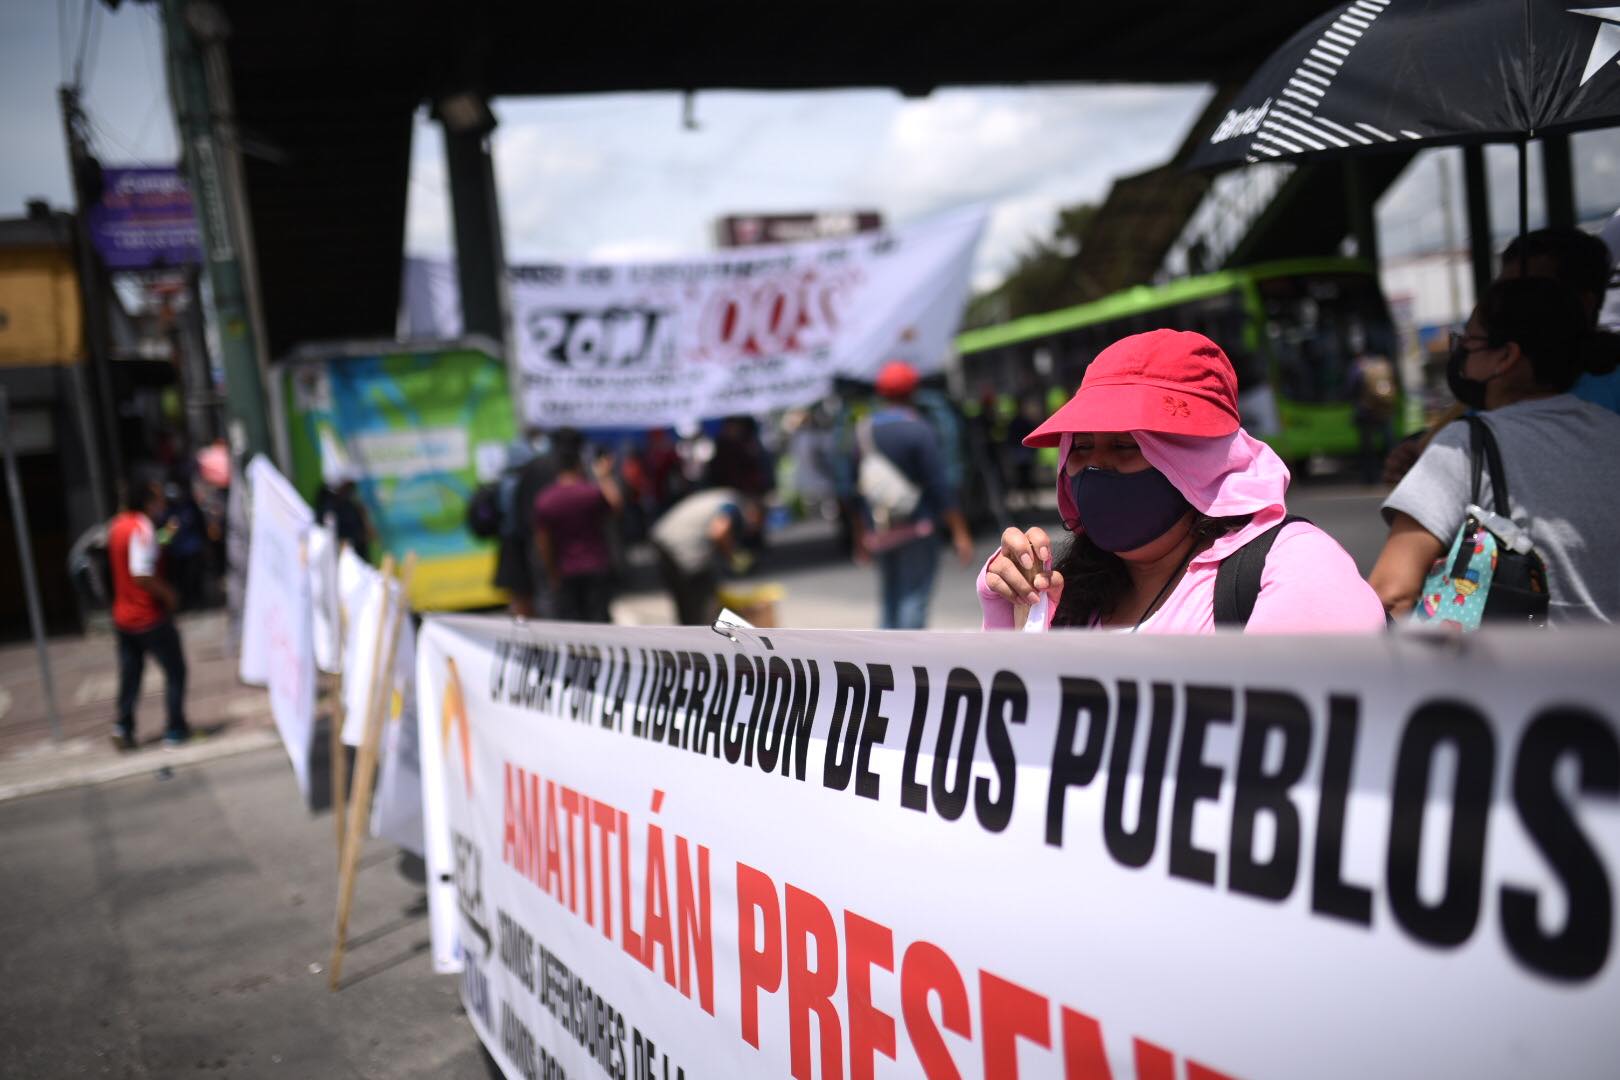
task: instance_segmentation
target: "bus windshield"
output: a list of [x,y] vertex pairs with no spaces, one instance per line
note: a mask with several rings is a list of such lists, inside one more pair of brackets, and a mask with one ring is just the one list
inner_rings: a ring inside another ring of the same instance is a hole
[[1367,354],[1396,357],[1394,334],[1375,277],[1349,272],[1263,278],[1255,281],[1265,316],[1266,333],[1277,365],[1277,390],[1281,398],[1300,403],[1325,403],[1345,401],[1351,364],[1358,355]]

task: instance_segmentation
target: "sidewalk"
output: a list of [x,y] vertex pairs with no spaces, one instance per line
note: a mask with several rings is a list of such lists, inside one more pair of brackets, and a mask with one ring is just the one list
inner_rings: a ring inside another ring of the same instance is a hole
[[236,655],[226,652],[225,613],[213,611],[181,616],[179,626],[188,665],[187,716],[195,731],[209,733],[178,751],[163,751],[159,746],[163,728],[163,676],[155,663],[148,663],[136,714],[136,733],[141,746],[133,753],[119,753],[106,738],[114,720],[117,681],[114,638],[109,630],[50,640],[48,648],[63,738],[53,743],[36,652],[31,641],[0,646],[0,802],[47,790],[126,777],[154,769],[198,762],[274,744],[277,740],[265,692],[238,682]]
[[[431,972],[425,898],[420,871],[385,841],[367,839],[361,855],[341,991],[326,989],[338,885],[332,817],[305,811],[282,750],[276,747],[207,764],[0,803],[0,859],[8,873],[0,909],[0,954],[6,957],[6,978],[0,981],[0,1077],[68,1077],[384,1080],[480,1080],[487,1076],[476,1039],[458,1004],[457,979]],[[134,756],[161,763],[173,755],[142,752]]]

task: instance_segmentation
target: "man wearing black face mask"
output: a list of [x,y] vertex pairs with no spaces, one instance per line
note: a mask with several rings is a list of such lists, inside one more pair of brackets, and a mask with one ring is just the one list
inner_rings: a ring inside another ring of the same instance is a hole
[[[1620,416],[1568,393],[1583,368],[1581,349],[1588,318],[1574,295],[1551,279],[1525,278],[1495,283],[1453,344],[1447,380],[1458,401],[1482,414],[1500,448],[1513,522],[1524,530],[1546,567],[1549,598],[1548,624],[1620,619],[1620,564],[1614,555],[1620,531],[1620,501],[1611,496],[1613,478],[1620,470]],[[1458,533],[1472,498],[1471,436],[1467,424],[1454,423],[1441,430],[1382,507],[1391,533],[1369,579],[1391,615],[1402,616],[1418,601],[1426,573]],[[1478,502],[1488,508],[1493,497],[1487,477]]]

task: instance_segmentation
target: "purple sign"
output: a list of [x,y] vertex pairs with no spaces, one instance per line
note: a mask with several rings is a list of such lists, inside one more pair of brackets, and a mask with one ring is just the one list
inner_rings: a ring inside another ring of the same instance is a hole
[[107,167],[103,171],[103,192],[100,202],[89,211],[88,222],[92,242],[110,270],[136,270],[164,266],[175,267],[198,263],[201,258],[199,235],[189,188],[175,168],[129,168]]

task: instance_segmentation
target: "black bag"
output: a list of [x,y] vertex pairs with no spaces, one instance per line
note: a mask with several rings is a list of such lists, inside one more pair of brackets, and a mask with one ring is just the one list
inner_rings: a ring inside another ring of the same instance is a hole
[[1214,602],[1214,620],[1217,627],[1245,627],[1252,613],[1260,590],[1263,571],[1270,550],[1282,529],[1295,522],[1309,522],[1305,517],[1289,515],[1224,558],[1217,571]]
[[500,483],[486,483],[478,487],[470,497],[467,504],[466,523],[469,530],[474,536],[483,539],[494,539],[501,535],[503,519],[500,502]]
[[[1544,626],[1550,604],[1545,563],[1534,550],[1516,552],[1498,536],[1498,559],[1482,615],[1483,621],[1508,622]],[[1508,493],[1499,447],[1488,424],[1479,415],[1467,415],[1466,419],[1471,431],[1472,484],[1471,503],[1480,507],[1482,474],[1486,467],[1489,471],[1495,513],[1504,520],[1512,521]],[[1484,527],[1470,515],[1468,523],[1477,529]],[[1458,553],[1459,562],[1467,559],[1465,550]]]
[[[1214,604],[1214,619],[1217,627],[1246,627],[1260,592],[1262,575],[1268,554],[1282,528],[1296,522],[1310,522],[1306,517],[1288,514],[1284,519],[1227,556],[1217,570]],[[1392,624],[1386,614],[1386,625]]]

